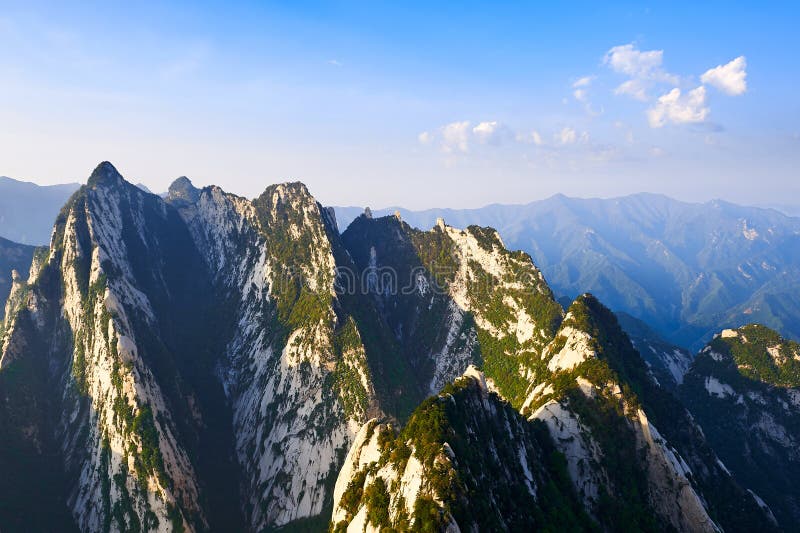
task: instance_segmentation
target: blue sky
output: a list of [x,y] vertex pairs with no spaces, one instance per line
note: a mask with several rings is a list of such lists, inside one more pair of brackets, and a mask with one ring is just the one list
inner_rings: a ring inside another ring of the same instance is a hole
[[794,203],[800,192],[800,99],[797,95],[800,6],[795,3],[699,2],[629,3],[599,2],[453,3],[345,2],[135,3],[0,2],[0,174],[45,183],[84,180],[97,161],[111,159],[127,178],[162,191],[174,177],[186,174],[198,185],[214,183],[245,196],[257,195],[267,184],[295,178],[306,182],[319,200],[329,204],[469,207],[495,202],[527,202],[559,192],[575,196],[613,196],[642,191],[659,192],[690,201],[720,198],[743,203]]

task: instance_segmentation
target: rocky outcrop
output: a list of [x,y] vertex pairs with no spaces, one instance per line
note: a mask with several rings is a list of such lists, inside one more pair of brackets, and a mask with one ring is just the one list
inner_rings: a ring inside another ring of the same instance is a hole
[[482,374],[471,366],[466,375],[421,405],[412,415],[407,426],[400,431],[372,420],[361,429],[338,477],[334,494],[335,505],[332,517],[333,531],[378,531],[387,527],[403,530],[442,531],[494,530],[499,531],[537,530],[550,528],[575,530],[590,529],[591,523],[576,498],[544,428],[528,423],[510,405],[488,390]]
[[673,397],[657,384],[644,362],[620,328],[613,314],[590,295],[583,295],[572,304],[555,338],[543,351],[540,375],[546,378],[531,383],[522,411],[532,420],[540,420],[546,424],[558,449],[565,455],[570,475],[576,490],[592,516],[605,527],[612,529],[628,528],[647,529],[666,524],[679,531],[745,530],[749,527],[771,528],[768,515],[762,511],[756,500],[738,484],[724,468],[706,442],[698,426]]
[[800,495],[795,482],[800,472],[800,353],[800,345],[782,338],[775,332],[760,325],[751,325],[732,330],[724,330],[698,354],[678,393],[695,417],[726,467],[761,499],[784,529],[791,530],[800,520]]

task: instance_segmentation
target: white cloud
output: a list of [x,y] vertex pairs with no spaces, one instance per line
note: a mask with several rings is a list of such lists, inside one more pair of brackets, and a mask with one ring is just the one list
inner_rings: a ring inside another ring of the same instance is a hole
[[421,144],[426,145],[430,144],[433,140],[433,135],[429,132],[428,131],[424,131],[418,135],[418,140]]
[[556,133],[555,137],[557,141],[561,144],[572,144],[576,142],[577,138],[577,134],[575,130],[568,127],[564,127],[560,132]]
[[591,84],[595,76],[585,76],[580,78],[572,84],[573,91],[573,95],[575,99],[583,103],[588,103],[588,88]]
[[588,132],[583,132],[579,134],[576,130],[570,127],[564,127],[561,131],[557,132],[554,137],[557,144],[566,145],[574,144],[578,142],[587,142],[589,138]]
[[637,79],[632,79],[624,82],[614,89],[614,95],[626,95],[641,101],[647,101],[648,98],[646,88],[647,90],[646,84],[643,80]]
[[740,95],[745,93],[747,89],[746,76],[746,57],[740,56],[724,65],[720,65],[709,70],[704,73],[701,78],[702,83],[710,85],[729,95]]
[[614,93],[618,95],[627,95],[639,100],[646,101],[648,97],[646,91],[656,83],[669,83],[674,85],[679,82],[679,78],[663,69],[663,50],[639,51],[633,43],[612,47],[606,54],[604,58],[604,64],[608,65],[615,72],[627,75],[631,78],[624,82],[615,89]]
[[442,135],[442,148],[444,152],[451,153],[457,151],[465,153],[469,151],[470,121],[460,121],[448,124],[443,127],[441,131]]
[[613,47],[607,52],[603,62],[610,66],[615,72],[626,74],[631,77],[636,78],[657,78],[666,75],[662,68],[663,58],[663,50],[640,51],[632,44],[626,44]]
[[486,121],[478,124],[471,130],[477,141],[483,144],[491,144],[496,145],[500,144],[505,140],[514,137],[510,129],[497,121]]
[[327,61],[328,64],[336,67],[340,67],[344,65],[339,61],[335,59],[331,59]]
[[647,111],[647,115],[650,126],[654,128],[659,128],[670,122],[676,124],[699,123],[705,120],[710,111],[706,104],[706,89],[702,85],[683,95],[679,88],[673,88],[670,92],[659,97],[654,107]]

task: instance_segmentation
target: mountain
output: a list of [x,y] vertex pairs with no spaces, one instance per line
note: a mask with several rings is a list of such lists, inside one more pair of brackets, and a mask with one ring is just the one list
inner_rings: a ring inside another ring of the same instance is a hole
[[[373,416],[403,423],[425,397],[461,375],[478,355],[477,342],[486,342],[486,365],[501,368],[503,346],[543,347],[562,312],[527,256],[506,252],[494,233],[475,228],[464,232],[442,225],[433,231],[408,233],[386,257],[415,264],[447,257],[452,290],[463,309],[449,295],[434,293],[435,281],[430,271],[417,271],[403,302],[433,323],[414,319],[414,313],[393,316],[382,305],[378,269],[366,269],[367,292],[347,287],[364,256],[355,245],[348,250],[335,227],[335,219],[298,183],[270,186],[260,197],[249,201],[211,186],[198,191],[185,177],[175,181],[165,201],[126,182],[109,163],[103,163],[63,208],[54,227],[50,250],[36,257],[27,280],[16,279],[8,302],[0,360],[3,433],[8,442],[3,461],[19,465],[44,465],[32,475],[28,467],[13,469],[0,489],[0,518],[5,525],[32,512],[32,504],[48,509],[39,518],[68,516],[80,530],[181,527],[192,531],[236,526],[251,530],[328,520],[336,474],[359,428]],[[399,220],[364,221],[378,235],[399,230]],[[484,298],[489,286],[469,283],[482,277],[498,286],[502,301]],[[414,351],[426,327],[432,351]],[[514,374],[505,380],[497,379],[511,392],[523,382]],[[50,496],[42,502],[15,488],[24,486]],[[513,357],[531,356],[506,349]]]
[[333,531],[362,531],[368,526],[376,529],[409,530],[412,524],[419,531],[473,531],[592,530],[593,523],[586,514],[572,489],[563,457],[555,449],[543,424],[530,424],[496,394],[488,390],[482,375],[471,366],[466,374],[418,407],[403,430],[372,420],[361,429],[338,477],[334,494]]
[[527,384],[526,375],[539,352],[553,336],[563,313],[541,274],[526,253],[508,251],[494,230],[472,226],[462,230],[449,226],[440,218],[430,231],[417,230],[393,215],[377,219],[361,214],[342,235],[342,241],[361,276],[347,281],[349,286],[362,288],[374,303],[379,320],[391,333],[404,360],[409,361],[422,398],[437,391],[473,363],[477,363],[503,395],[517,406],[522,402]]
[[[647,323],[673,344],[698,349],[721,327],[733,327],[752,322],[761,322],[791,337],[800,338],[800,262],[800,220],[769,209],[744,207],[717,200],[703,204],[685,203],[650,193],[610,199],[581,199],[558,196],[524,205],[492,205],[478,209],[456,210],[441,209],[415,212],[401,209],[397,213],[412,226],[429,229],[439,216],[463,227],[473,224],[496,228],[508,247],[529,253],[557,295],[572,298],[584,292],[592,292],[613,310],[625,312]],[[355,215],[356,208],[337,208],[337,216],[343,228]],[[391,213],[394,209],[375,211],[375,215]]]
[[414,228],[395,215],[375,219],[366,211],[340,234],[333,211],[320,205],[301,182],[271,185],[255,200],[238,197],[213,186],[198,189],[185,177],[175,180],[164,199],[128,183],[105,161],[67,202],[56,219],[49,249],[35,254],[26,280],[16,276],[7,302],[0,349],[0,522],[3,531],[270,531],[322,531],[328,527],[467,528],[636,529],[706,531],[771,530],[770,511],[723,466],[690,415],[656,379],[611,312],[590,295],[579,296],[566,313],[527,253],[508,250],[495,230],[474,225],[459,230],[440,220],[427,232]]
[[727,468],[763,499],[786,530],[792,530],[800,521],[800,492],[796,486],[800,471],[800,344],[782,338],[776,332],[759,325],[748,325],[734,330],[723,330],[697,356],[679,391],[680,396],[691,411]]
[[[439,219],[430,231],[416,230],[396,215],[374,218],[369,210],[353,221],[341,237],[355,263],[365,272],[363,285],[377,303],[376,310],[401,344],[410,343],[412,363],[424,386],[430,375],[423,364],[413,362],[413,354],[440,353],[439,344],[472,346],[472,361],[483,369],[487,385],[535,424],[545,424],[557,450],[564,455],[575,492],[594,521],[611,530],[658,529],[660,524],[691,531],[773,529],[768,512],[723,468],[692,417],[658,381],[620,327],[615,316],[592,296],[579,297],[565,316],[530,257],[522,252],[508,252],[496,231],[473,225],[458,231]],[[352,450],[349,474],[337,481],[338,488],[352,485],[353,493],[344,507],[337,501],[332,521],[333,526],[359,529],[368,522],[374,526],[366,494],[374,482],[386,487],[391,510],[396,508],[400,491],[410,513],[406,474],[399,466],[386,468],[374,451],[364,453],[373,459],[361,461],[362,452]],[[637,332],[662,351],[653,360],[662,362],[663,371],[673,376],[662,356],[668,345],[643,328]],[[391,512],[378,524],[396,526],[405,516]],[[690,357],[669,352],[683,365],[672,383],[675,388]],[[480,441],[496,433],[464,429]],[[399,434],[400,442],[409,442],[411,422]],[[430,329],[448,333],[445,340],[425,334]],[[450,518],[441,508],[437,513],[449,524]],[[378,469],[365,468],[375,459]],[[464,519],[451,518],[460,527]],[[418,347],[415,339],[427,339]],[[395,452],[403,458],[409,451]]]
[[6,177],[0,176],[0,236],[21,243],[31,245],[44,245],[50,243],[50,234],[57,214],[66,201],[80,186],[76,183],[47,186],[40,186],[29,182],[19,181]]
[[701,430],[684,407],[652,377],[645,363],[621,328],[615,316],[591,295],[581,295],[570,307],[555,338],[545,349],[521,411],[532,420],[540,420],[547,425],[558,449],[566,456],[568,469],[576,490],[590,513],[607,530],[648,530],[670,528],[681,531],[768,530],[773,528],[768,511],[760,506],[757,497],[743,488],[720,463]]
[[[30,267],[36,247],[16,243],[0,237],[0,302],[5,302],[9,295],[15,271],[25,273]],[[0,321],[3,317],[2,311],[0,311]]]

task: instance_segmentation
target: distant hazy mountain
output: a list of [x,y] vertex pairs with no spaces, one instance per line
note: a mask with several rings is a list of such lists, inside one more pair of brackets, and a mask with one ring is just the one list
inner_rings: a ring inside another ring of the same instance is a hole
[[796,217],[800,216],[800,205],[782,204],[766,204],[762,205],[759,205],[759,207],[770,209],[774,209],[788,216]]
[[47,186],[42,186],[31,183],[0,176],[0,236],[21,243],[35,245],[44,245],[49,244],[51,230],[56,217],[59,211],[71,194],[81,186],[75,183]]
[[[438,209],[416,212],[398,209],[405,222],[421,228],[433,227],[437,216],[456,226],[476,225],[496,227],[508,248],[528,251],[556,294],[571,298],[586,291],[594,293],[613,309],[644,320],[673,343],[697,349],[720,327],[734,327],[750,322],[762,322],[788,336],[800,338],[800,218],[789,217],[775,210],[741,206],[717,200],[702,204],[681,202],[655,194],[640,194],[614,199],[576,199],[561,195],[524,205],[491,205],[478,209]],[[335,208],[342,231],[361,208]],[[394,212],[394,208],[374,211],[376,216]]]
[[2,320],[4,312],[4,305],[11,289],[12,277],[12,271],[16,270],[21,274],[23,278],[27,276],[32,260],[35,247],[16,243],[0,237],[0,320]]

